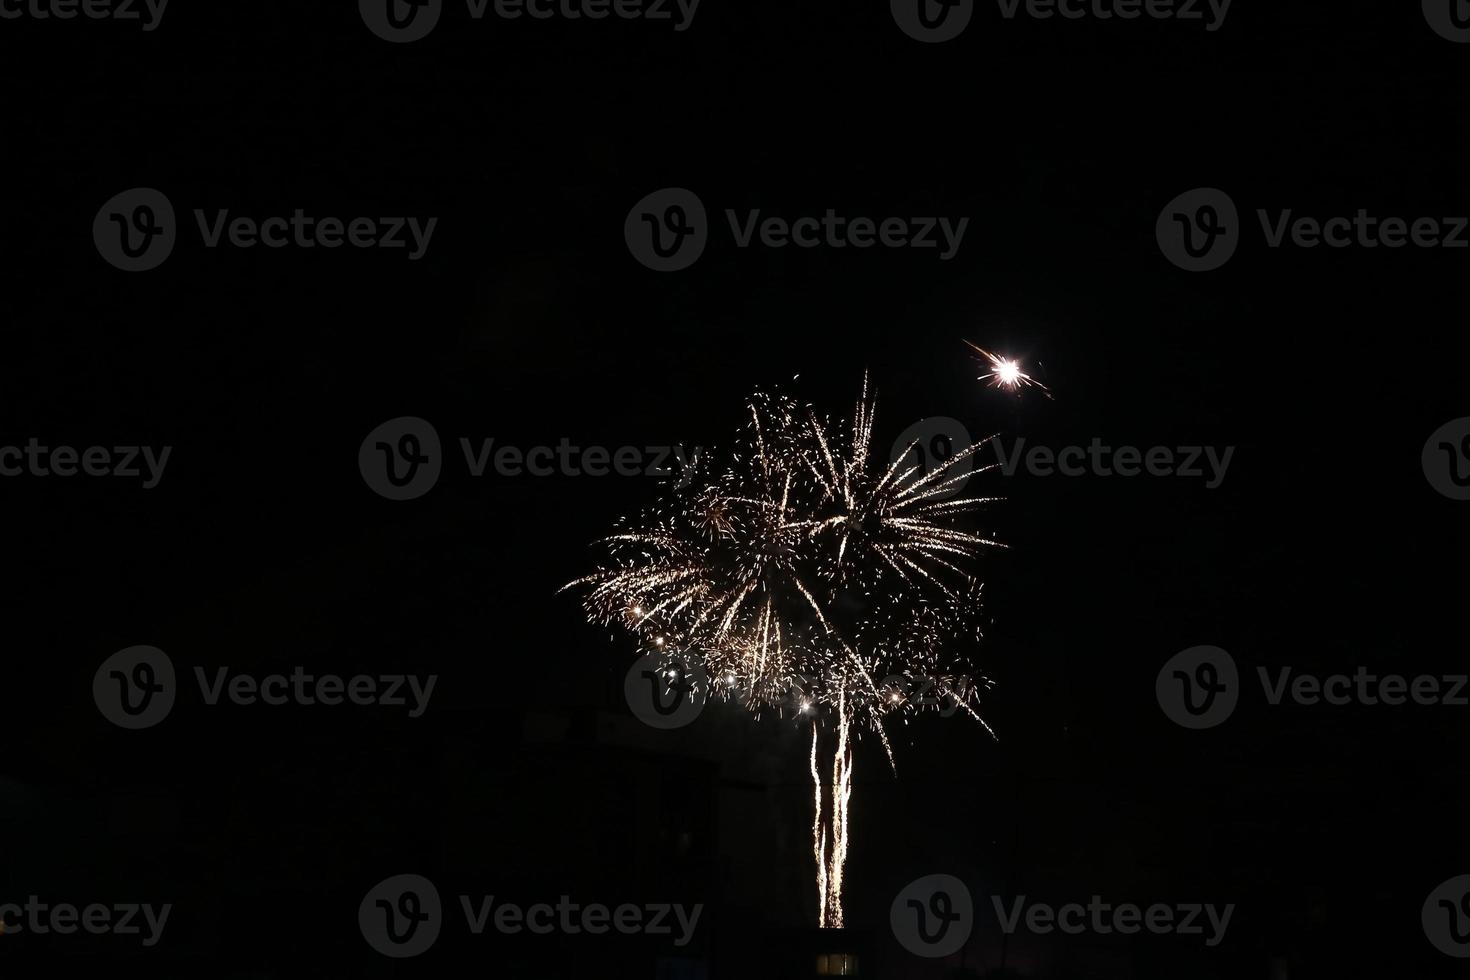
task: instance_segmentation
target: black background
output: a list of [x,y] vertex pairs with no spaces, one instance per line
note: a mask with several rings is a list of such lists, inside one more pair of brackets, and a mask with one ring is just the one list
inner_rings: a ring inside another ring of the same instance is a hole
[[[1179,649],[1217,643],[1254,671],[1463,673],[1464,507],[1430,488],[1419,461],[1428,434],[1464,412],[1464,251],[1267,248],[1254,210],[1416,217],[1467,213],[1465,77],[1470,51],[1430,32],[1417,4],[1235,4],[1221,31],[1176,21],[1005,21],[987,4],[958,40],[923,46],[897,30],[886,4],[703,2],[689,31],[647,21],[470,21],[454,3],[429,39],[396,47],[369,34],[352,3],[172,3],[156,32],[111,22],[2,20],[0,445],[171,445],[174,453],[157,489],[117,479],[0,478],[6,641],[0,685],[0,898],[175,904],[163,942],[148,951],[121,937],[0,936],[0,977],[44,976],[63,962],[96,976],[654,976],[662,956],[701,959],[710,977],[775,975],[786,938],[814,924],[803,730],[719,708],[666,738],[633,723],[621,695],[631,642],[588,625],[562,584],[591,569],[590,542],[658,493],[652,479],[468,476],[456,440],[618,446],[727,442],[753,389],[782,382],[830,412],[847,412],[867,369],[878,392],[879,444],[930,414],[1043,445],[1235,446],[1227,479],[984,477],[1010,500],[993,515],[1010,550],[987,561],[986,716],[1000,734],[932,715],[899,735],[897,778],[870,739],[858,749],[847,909],[872,943],[864,972],[885,978],[1000,974],[1000,938],[984,914],[962,963],[915,960],[888,937],[888,902],[912,878],[943,871],[985,896],[1237,904],[1222,945],[1169,937],[1017,937],[1005,965],[1029,977],[1463,976],[1422,934],[1419,908],[1432,887],[1467,871],[1467,709],[1446,707],[1266,707],[1257,684],[1225,726],[1195,733],[1169,723],[1154,700],[1155,673]],[[390,962],[362,942],[355,909],[369,886],[404,871],[428,875],[448,897],[706,904],[696,942],[682,951],[650,938],[465,936],[462,923],[421,959]],[[100,661],[134,643],[162,647],[181,669],[439,674],[433,706],[417,721],[394,709],[205,707],[189,694],[159,728],[125,733],[99,715],[89,691]],[[205,249],[191,223],[194,207],[264,217],[302,208],[315,215],[440,217],[424,260],[397,252]],[[734,248],[722,210],[817,216],[830,207],[845,215],[970,217],[961,251]],[[369,491],[355,465],[359,442],[380,422],[406,414],[431,419],[449,451],[444,478],[423,499],[395,504]],[[698,192],[715,219],[710,248],[690,270],[658,275],[631,259],[621,229],[634,201],[666,185]],[[1170,198],[1199,185],[1224,188],[1241,208],[1246,241],[1223,270],[1190,275],[1159,253],[1153,222]],[[99,258],[89,228],[103,201],[135,185],[164,190],[182,218],[180,245],[159,270],[127,275]],[[1042,365],[1056,401],[984,388],[962,337]]]

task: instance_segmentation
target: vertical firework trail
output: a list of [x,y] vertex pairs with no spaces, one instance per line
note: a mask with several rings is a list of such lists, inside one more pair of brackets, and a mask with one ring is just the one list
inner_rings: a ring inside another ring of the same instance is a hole
[[[865,377],[851,425],[842,427],[783,393],[759,392],[749,400],[749,419],[725,457],[701,454],[689,473],[648,511],[624,522],[602,543],[598,570],[567,585],[585,589],[583,604],[592,621],[627,629],[674,674],[695,664],[712,680],[703,695],[811,721],[810,769],[814,790],[813,836],[819,927],[841,928],[855,737],[863,730],[877,736],[891,767],[896,765],[888,730],[927,707],[958,707],[985,725],[976,709],[982,685],[963,672],[966,649],[979,641],[981,585],[970,570],[985,549],[1003,546],[972,526],[981,508],[1000,498],[950,497],[965,481],[997,464],[966,472],[953,469],[990,442],[984,439],[925,473],[910,463],[912,444],[886,462],[872,454],[874,406]],[[829,779],[822,776],[824,730],[835,738]]]

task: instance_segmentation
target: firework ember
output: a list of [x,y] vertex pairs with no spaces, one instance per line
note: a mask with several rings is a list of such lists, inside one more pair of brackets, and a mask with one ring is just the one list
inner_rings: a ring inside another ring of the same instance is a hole
[[[725,458],[702,454],[689,477],[649,512],[627,521],[601,545],[605,556],[598,571],[567,586],[585,588],[584,607],[593,622],[623,627],[672,665],[696,662],[712,680],[710,693],[758,714],[768,710],[812,725],[811,770],[815,787],[814,855],[817,863],[819,926],[839,928],[843,924],[842,897],[854,741],[864,730],[876,736],[893,765],[889,726],[928,706],[955,705],[976,719],[980,685],[963,676],[964,652],[980,638],[980,586],[971,568],[986,550],[1003,546],[973,526],[979,511],[999,498],[942,498],[974,473],[951,470],[990,441],[981,441],[925,474],[910,462],[912,445],[890,462],[873,455],[874,406],[865,382],[850,426],[838,426],[786,395],[758,392],[749,403],[749,420]],[[829,778],[824,778],[820,760],[824,729],[835,737]]]
[[1024,372],[1017,361],[994,354],[968,341],[964,342],[983,357],[982,366],[988,366],[990,370],[979,379],[987,380],[992,386],[1016,391],[1023,387],[1036,387],[1050,399],[1051,394],[1045,386]]

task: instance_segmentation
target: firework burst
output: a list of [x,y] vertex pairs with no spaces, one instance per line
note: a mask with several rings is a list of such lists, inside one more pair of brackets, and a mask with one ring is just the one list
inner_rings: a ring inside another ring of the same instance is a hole
[[[812,728],[811,769],[815,787],[814,837],[820,926],[841,927],[853,742],[862,730],[875,734],[894,763],[887,722],[939,704],[959,706],[976,719],[980,685],[959,673],[964,650],[979,638],[981,587],[971,568],[986,550],[1003,546],[973,526],[979,511],[999,498],[945,496],[973,474],[953,469],[989,442],[982,441],[924,474],[910,462],[910,445],[890,463],[873,454],[874,404],[865,381],[850,425],[838,425],[784,394],[759,392],[748,402],[749,418],[726,457],[702,454],[689,479],[648,512],[625,522],[602,545],[604,560],[595,572],[568,585],[584,589],[584,607],[593,621],[626,629],[666,659],[698,663],[713,680],[710,693],[759,713],[767,710],[808,721]],[[835,733],[830,778],[824,778],[819,763],[823,727]]]
[[994,387],[1017,391],[1024,387],[1036,387],[1048,398],[1052,397],[1050,391],[1042,384],[1023,371],[1018,361],[997,355],[966,340],[967,345],[982,356],[981,367],[989,367],[988,372],[980,376],[979,380],[984,380]]

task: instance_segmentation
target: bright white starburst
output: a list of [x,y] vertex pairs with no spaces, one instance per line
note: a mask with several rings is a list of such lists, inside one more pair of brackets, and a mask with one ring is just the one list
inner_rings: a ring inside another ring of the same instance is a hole
[[980,376],[980,380],[987,380],[992,386],[1016,391],[1025,386],[1036,387],[1050,398],[1050,393],[1045,386],[1023,371],[1018,361],[992,353],[966,340],[967,345],[983,356],[982,366],[988,366],[990,371]]

